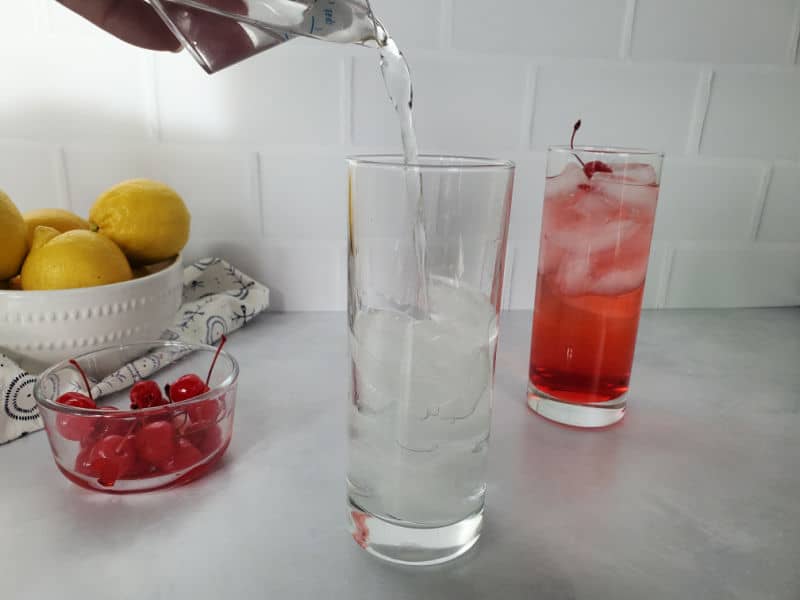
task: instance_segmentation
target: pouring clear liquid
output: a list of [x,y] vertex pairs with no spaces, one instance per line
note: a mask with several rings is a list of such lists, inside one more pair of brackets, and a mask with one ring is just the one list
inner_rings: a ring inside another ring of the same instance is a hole
[[421,173],[414,166],[418,161],[418,148],[413,122],[413,89],[408,64],[399,48],[386,29],[373,14],[368,0],[144,0],[150,4],[187,50],[208,73],[213,73],[263,51],[300,36],[338,43],[353,43],[377,47],[380,57],[380,67],[388,95],[399,118],[404,159],[408,167],[406,171],[406,185],[410,204],[417,207],[414,237],[418,277],[417,308],[422,317],[428,317],[426,241]]
[[408,64],[399,48],[380,23],[376,21],[376,30],[380,59],[380,67],[388,95],[399,118],[402,144],[404,157],[407,166],[405,176],[407,193],[410,205],[416,207],[416,216],[413,233],[417,266],[417,317],[427,318],[430,312],[428,290],[427,248],[425,224],[425,204],[423,198],[421,173],[414,165],[418,163],[419,155],[413,120],[413,88]]

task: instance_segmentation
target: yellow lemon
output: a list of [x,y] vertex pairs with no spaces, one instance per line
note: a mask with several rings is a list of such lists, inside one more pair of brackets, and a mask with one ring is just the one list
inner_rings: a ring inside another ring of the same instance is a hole
[[89,217],[92,228],[107,236],[117,244],[131,261],[136,264],[154,263],[177,255],[187,243],[190,230],[190,214],[180,196],[170,187],[162,183],[144,179],[135,179],[120,183],[101,194],[90,210]]
[[42,247],[49,241],[60,234],[61,232],[52,227],[40,225],[41,226],[36,226],[31,236],[30,243],[30,250],[32,251]]
[[96,286],[130,280],[132,276],[131,268],[124,254],[110,239],[99,233],[82,230],[74,230],[57,234],[47,241],[46,237],[53,234],[47,228],[39,226],[34,233],[34,244],[42,243],[32,250],[25,261],[21,275],[21,282],[23,290],[53,290]]
[[88,222],[80,217],[66,210],[54,208],[52,209],[39,209],[26,212],[22,215],[28,227],[28,239],[29,247],[32,239],[34,229],[38,226],[48,226],[62,233],[67,231],[79,229],[89,230],[90,226]]
[[27,228],[20,212],[4,192],[0,189],[0,280],[6,280],[18,274],[27,251]]

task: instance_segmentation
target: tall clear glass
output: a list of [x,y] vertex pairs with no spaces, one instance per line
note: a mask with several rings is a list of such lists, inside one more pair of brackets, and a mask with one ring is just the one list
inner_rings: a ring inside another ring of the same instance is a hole
[[551,147],[548,154],[529,370],[529,405],[535,412],[558,422],[579,427],[604,427],[620,421],[624,417],[657,203],[663,154],[643,150],[578,147]]
[[474,545],[480,535],[486,486],[486,468],[496,344],[514,167],[510,162],[474,158],[422,156],[417,164],[405,166],[401,156],[366,156],[349,158],[349,286],[348,313],[351,365],[348,490],[349,514],[354,539],[367,551],[390,561],[407,564],[436,564],[457,557]]

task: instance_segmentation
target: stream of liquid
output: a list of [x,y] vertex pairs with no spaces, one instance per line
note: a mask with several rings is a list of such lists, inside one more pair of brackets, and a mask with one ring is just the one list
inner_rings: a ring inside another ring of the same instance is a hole
[[429,316],[429,309],[427,265],[427,239],[425,225],[425,206],[422,190],[422,173],[416,166],[419,162],[419,153],[413,119],[413,89],[409,67],[403,54],[395,42],[379,22],[375,20],[376,28],[376,37],[380,59],[380,67],[387,92],[399,119],[403,154],[406,165],[405,179],[409,205],[417,207],[413,233],[417,272],[417,316],[424,318]]

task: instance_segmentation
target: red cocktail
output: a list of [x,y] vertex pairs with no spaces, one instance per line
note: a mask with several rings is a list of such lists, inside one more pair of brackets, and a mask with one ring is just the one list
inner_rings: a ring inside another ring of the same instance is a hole
[[548,158],[529,372],[529,404],[534,411],[559,422],[586,427],[606,426],[621,419],[625,409],[624,397],[628,389],[658,196],[661,155],[644,152],[573,148],[551,148]]

